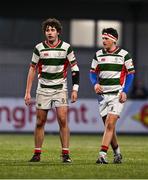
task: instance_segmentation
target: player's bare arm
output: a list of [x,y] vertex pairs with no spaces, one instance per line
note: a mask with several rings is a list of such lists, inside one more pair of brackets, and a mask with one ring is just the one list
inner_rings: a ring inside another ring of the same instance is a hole
[[30,68],[28,74],[27,80],[26,91],[24,99],[26,105],[30,105],[31,99],[31,91],[32,85],[35,75],[36,71],[35,67],[30,66]]

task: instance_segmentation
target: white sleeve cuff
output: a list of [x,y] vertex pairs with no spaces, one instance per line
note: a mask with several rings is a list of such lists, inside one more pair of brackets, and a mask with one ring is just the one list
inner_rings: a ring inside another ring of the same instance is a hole
[[73,86],[73,90],[78,91],[79,87],[79,85],[78,84],[74,84]]

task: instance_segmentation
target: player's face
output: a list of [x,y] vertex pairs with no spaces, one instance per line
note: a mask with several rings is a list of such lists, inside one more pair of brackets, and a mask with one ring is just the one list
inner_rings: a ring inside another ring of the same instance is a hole
[[103,37],[102,39],[104,48],[108,50],[110,50],[114,45],[114,41],[106,37]]
[[53,43],[57,41],[58,39],[59,31],[58,33],[55,27],[47,26],[46,30],[45,31],[45,35],[47,39],[50,43]]

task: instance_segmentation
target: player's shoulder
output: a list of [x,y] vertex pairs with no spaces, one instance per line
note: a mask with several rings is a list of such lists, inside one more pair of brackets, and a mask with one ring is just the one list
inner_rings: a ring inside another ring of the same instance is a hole
[[70,50],[71,51],[73,49],[70,44],[70,43],[63,41],[61,43],[61,48],[65,50],[65,51],[69,51]]
[[120,51],[123,52],[128,53],[128,50],[121,48],[120,47]]
[[45,42],[40,42],[36,44],[35,47],[37,49],[43,48],[44,47],[43,43]]
[[71,46],[70,43],[63,41],[62,42],[62,46],[69,47]]
[[103,49],[98,49],[96,52],[96,56],[104,55],[103,54]]
[[128,50],[121,48],[119,48],[119,53],[118,54],[123,56],[127,56],[125,55],[129,54]]

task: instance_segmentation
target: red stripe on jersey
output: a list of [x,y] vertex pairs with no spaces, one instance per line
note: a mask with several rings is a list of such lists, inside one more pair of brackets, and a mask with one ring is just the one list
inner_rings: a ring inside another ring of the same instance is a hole
[[38,77],[39,79],[42,71],[42,63],[43,62],[39,61],[38,66],[38,71],[39,77]]
[[64,64],[63,73],[64,78],[68,77],[67,76],[67,68],[69,63],[68,59],[67,59]]
[[123,65],[120,77],[120,85],[124,85],[123,84],[125,80],[125,78],[127,74],[127,70],[125,66],[126,65]]

